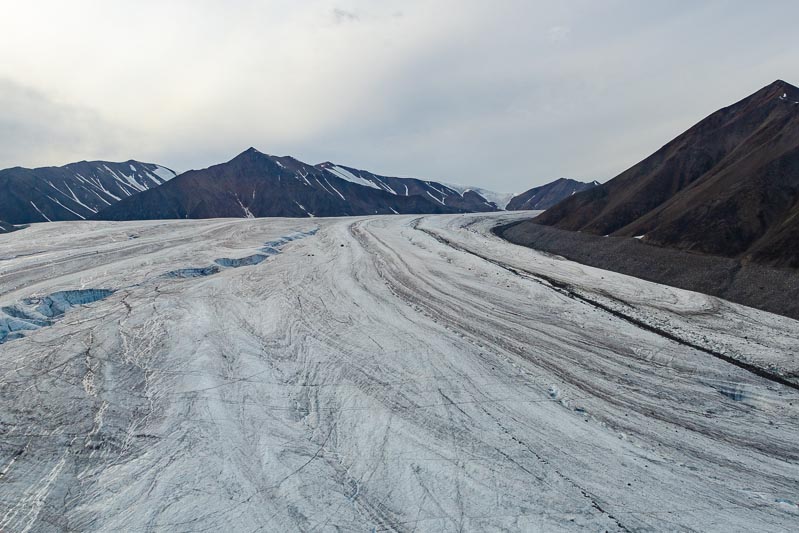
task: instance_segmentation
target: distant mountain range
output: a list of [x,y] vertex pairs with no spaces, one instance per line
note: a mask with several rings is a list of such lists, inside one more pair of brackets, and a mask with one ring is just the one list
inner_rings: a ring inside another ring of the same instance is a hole
[[60,167],[47,167],[32,169],[18,167],[0,170],[0,219],[12,224],[21,224],[37,222],[90,219],[99,212],[123,199],[160,185],[175,177],[175,172],[163,166],[131,160],[123,163],[99,161],[73,163]]
[[507,210],[545,210],[550,208],[567,198],[581,191],[592,188],[600,184],[596,181],[587,183],[565,178],[561,178],[548,184],[533,188],[523,193],[513,196],[508,203],[506,207]]
[[637,237],[650,244],[741,259],[779,267],[799,267],[799,113],[799,89],[779,79],[737,103],[712,114],[638,164],[604,184],[572,196],[536,218],[535,223],[602,235]]
[[341,178],[351,182],[387,191],[394,195],[408,196],[419,195],[440,205],[468,212],[481,212],[492,211],[505,208],[501,201],[497,202],[497,198],[502,196],[482,189],[471,188],[412,178],[389,177],[377,175],[367,171],[326,162],[315,166],[332,173]]
[[162,186],[126,199],[98,213],[94,218],[110,220],[237,217],[295,217],[409,213],[451,213],[478,210],[487,211],[497,209],[476,195],[460,195],[456,192],[416,180],[399,180],[363,174],[354,169],[327,164],[316,166],[307,164],[293,158],[268,155],[250,148],[230,161],[204,169],[186,172]]
[[512,195],[496,193],[477,188],[461,187],[428,180],[382,176],[371,172],[329,162],[311,165],[291,157],[267,155],[251,147],[230,161],[201,170],[189,171],[158,187],[127,198],[99,212],[94,218],[112,220],[237,217],[311,217],[350,216],[376,214],[426,214],[498,211],[505,208]]
[[180,175],[163,166],[135,161],[116,163],[101,161],[73,163],[65,166],[30,169],[17,167],[0,171],[0,218],[8,223],[1,231],[13,228],[12,224],[89,219],[118,220],[241,217],[297,217],[384,214],[420,214],[486,212],[508,209],[545,209],[580,190],[595,186],[571,180],[561,179],[516,195],[422,179],[383,176],[368,171],[329,162],[311,165],[287,156],[271,156],[250,148],[230,161],[200,170],[189,171]]

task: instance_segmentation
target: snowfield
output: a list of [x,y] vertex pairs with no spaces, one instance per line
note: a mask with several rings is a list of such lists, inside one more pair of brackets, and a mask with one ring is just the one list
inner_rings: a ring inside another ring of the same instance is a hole
[[0,420],[0,532],[109,531],[142,532],[235,531],[796,531],[799,513],[799,322],[716,299],[584,266],[504,242],[489,232],[494,225],[531,215],[519,213],[296,219],[46,223],[0,237]]

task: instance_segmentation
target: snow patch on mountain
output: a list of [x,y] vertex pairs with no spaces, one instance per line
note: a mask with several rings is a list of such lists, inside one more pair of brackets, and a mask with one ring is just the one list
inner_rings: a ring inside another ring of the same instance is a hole
[[458,192],[462,197],[466,192],[471,191],[477,193],[487,201],[494,204],[499,210],[505,210],[508,204],[513,197],[517,194],[513,193],[498,192],[478,187],[457,185],[459,184],[443,183],[448,187]]
[[159,165],[155,165],[155,168],[150,172],[160,179],[162,183],[170,180],[175,177],[177,173],[165,167]]
[[373,182],[356,175],[344,168],[334,165],[333,165],[323,167],[328,171],[340,178],[350,182],[376,189],[382,189]]

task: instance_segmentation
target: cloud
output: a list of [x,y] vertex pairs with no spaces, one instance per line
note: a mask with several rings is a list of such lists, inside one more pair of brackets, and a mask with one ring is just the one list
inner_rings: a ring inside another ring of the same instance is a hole
[[332,11],[333,16],[337,24],[340,24],[348,22],[353,22],[358,21],[360,17],[356,13],[340,8],[334,8]]
[[568,40],[571,32],[571,28],[564,26],[554,26],[548,29],[548,37],[550,41],[555,42],[562,42]]
[[86,159],[113,154],[120,155],[131,149],[125,142],[126,138],[122,128],[114,126],[90,109],[55,102],[42,93],[7,79],[0,78],[0,108],[4,110],[0,118],[0,167],[17,166],[65,163],[80,159]]
[[172,0],[140,0],[132,10],[117,2],[41,0],[10,5],[0,19],[0,50],[18,50],[1,61],[0,165],[46,165],[87,158],[144,159],[180,169],[204,167],[228,159],[248,146],[313,162],[332,160],[388,174],[426,176],[516,192],[560,176],[604,180],[637,162],[699,119],[779,78],[790,78],[796,63],[784,41],[799,13],[799,4],[739,2],[734,10],[717,3],[659,3],[622,0],[560,2],[516,0],[491,4],[476,0],[411,0],[376,2],[368,0]]

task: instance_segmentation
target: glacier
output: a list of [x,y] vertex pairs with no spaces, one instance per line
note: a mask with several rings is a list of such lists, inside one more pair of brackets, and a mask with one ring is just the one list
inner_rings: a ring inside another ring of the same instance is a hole
[[106,531],[154,532],[225,531],[793,531],[799,519],[799,387],[799,322],[714,298],[597,269],[507,243],[491,233],[493,226],[531,216],[528,212],[455,215],[293,219],[237,219],[40,223],[0,237],[0,322],[14,337],[0,346],[0,530],[19,532]]

